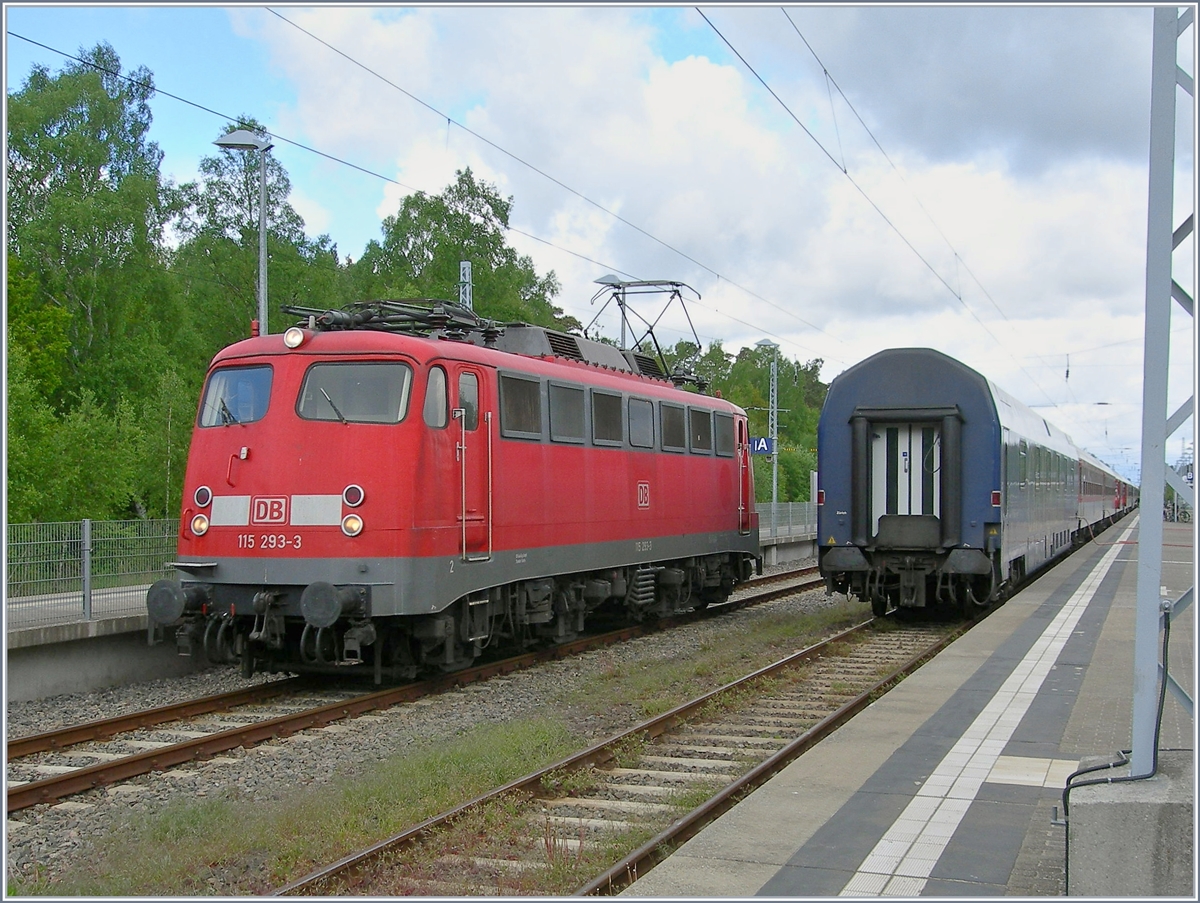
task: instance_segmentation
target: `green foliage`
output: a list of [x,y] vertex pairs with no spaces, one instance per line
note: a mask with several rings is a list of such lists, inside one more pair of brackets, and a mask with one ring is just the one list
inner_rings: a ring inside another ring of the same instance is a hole
[[123,517],[134,491],[138,461],[142,451],[144,433],[130,406],[122,400],[111,410],[105,409],[88,389],[83,390],[66,413],[58,416],[37,390],[36,384],[29,374],[29,362],[22,348],[12,348],[8,364],[9,398],[8,421],[9,483],[8,515],[11,522],[78,520],[85,517],[110,518]]
[[[183,241],[172,257],[172,271],[181,279],[189,310],[193,313],[192,344],[188,358],[189,369],[201,371],[218,349],[249,336],[250,321],[258,317],[259,225],[262,168],[265,160],[269,331],[282,332],[286,318],[278,309],[287,303],[336,308],[345,300],[335,245],[324,235],[313,241],[304,236],[304,222],[287,201],[292,186],[283,165],[272,153],[219,148],[216,155],[200,160],[200,180],[179,187],[180,204],[175,226]],[[244,117],[226,124],[213,138],[240,128],[263,134],[265,130],[254,118]]]
[[53,457],[46,454],[52,447],[52,440],[56,422],[54,413],[41,392],[31,370],[29,358],[23,347],[10,341],[7,364],[7,443],[8,489],[7,509],[10,522],[20,523],[43,519],[41,512],[54,501],[49,494],[54,470]]
[[7,282],[8,350],[11,356],[18,347],[23,354],[28,378],[32,380],[39,395],[44,399],[55,399],[66,378],[66,362],[70,346],[69,336],[70,314],[63,308],[50,303],[39,294],[37,280],[30,275],[21,260],[11,251],[7,258]]
[[[440,195],[410,194],[357,261],[341,260],[329,236],[306,237],[303,221],[288,202],[291,184],[282,163],[270,153],[221,149],[201,162],[199,180],[176,187],[161,177],[162,152],[149,138],[153,76],[142,66],[121,77],[121,61],[110,45],[101,42],[56,73],[38,65],[7,99],[8,512],[11,522],[171,516],[179,512],[182,479],[196,404],[208,363],[218,350],[249,335],[249,321],[257,315],[258,222],[261,175],[265,165],[270,331],[279,332],[288,323],[279,306],[338,307],[349,301],[389,298],[458,298],[459,261],[472,262],[475,307],[483,317],[580,332],[580,323],[553,303],[561,288],[553,271],[544,275],[506,243],[513,200],[464,169]],[[820,360],[804,365],[780,359],[781,436],[780,498],[803,498],[823,387],[817,379]],[[770,358],[759,349],[746,349],[734,359],[716,342],[706,350],[682,342],[668,352],[669,363],[688,361],[718,391],[749,411],[754,435],[763,435]],[[256,120],[244,116],[216,133],[241,128],[264,132]],[[171,248],[164,237],[170,225],[179,241]]]
[[[779,501],[810,501],[810,472],[817,469],[817,427],[827,388],[819,379],[822,360],[815,359],[805,364],[780,356],[777,362],[777,391],[779,439],[778,494]],[[724,351],[721,342],[713,342],[703,354],[695,342],[681,341],[663,352],[669,369],[680,363],[706,380],[709,394],[719,394],[747,411],[752,437],[769,436],[770,369],[773,352],[770,348],[746,347],[735,357]],[[772,496],[772,470],[770,457],[760,456],[754,459],[756,499],[768,502]]]
[[[153,92],[152,76],[144,69],[134,70],[131,83],[118,77],[120,60],[108,44],[99,44],[56,76],[36,66],[20,90],[8,96],[8,231],[10,246],[38,287],[30,309],[36,329],[64,330],[68,343],[58,402],[87,388],[103,406],[115,405],[122,389],[140,391],[161,360],[154,350],[175,328],[178,298],[163,267],[160,238],[174,203],[174,193],[160,182],[161,151],[145,138],[151,119],[148,101]],[[38,378],[44,380],[44,369],[37,359],[30,361]],[[65,313],[48,319],[45,313],[55,308]]]
[[349,268],[354,297],[361,299],[411,298],[439,298],[455,300],[459,297],[459,262],[471,261],[474,306],[479,315],[505,322],[527,322],[563,330],[580,330],[581,324],[551,303],[561,288],[553,271],[542,277],[536,273],[531,258],[520,256],[505,241],[513,198],[503,199],[493,186],[476,180],[469,168],[456,173],[456,181],[437,196],[418,192],[405,198],[397,214],[384,219],[382,241],[370,241],[362,257]]

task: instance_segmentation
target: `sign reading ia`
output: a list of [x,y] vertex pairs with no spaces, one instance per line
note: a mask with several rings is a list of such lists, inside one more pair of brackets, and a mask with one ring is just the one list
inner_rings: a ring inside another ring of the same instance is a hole
[[774,440],[769,437],[750,437],[750,446],[751,454],[760,455],[770,455],[774,453]]

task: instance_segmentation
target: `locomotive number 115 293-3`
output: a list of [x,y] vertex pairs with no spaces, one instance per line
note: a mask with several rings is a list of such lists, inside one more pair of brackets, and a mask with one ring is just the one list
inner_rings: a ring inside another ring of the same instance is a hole
[[246,533],[238,535],[238,549],[284,549],[289,548],[300,549],[302,544],[302,537],[298,534],[290,537],[284,534],[261,534]]

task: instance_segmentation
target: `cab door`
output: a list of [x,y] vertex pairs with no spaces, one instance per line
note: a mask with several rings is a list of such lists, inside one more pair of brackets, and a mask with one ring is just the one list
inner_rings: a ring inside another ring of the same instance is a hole
[[747,434],[747,424],[745,419],[738,418],[737,423],[737,435],[736,444],[739,473],[739,509],[738,532],[743,535],[749,534],[752,527],[752,513],[754,493],[753,475],[750,450]]
[[463,561],[488,561],[492,554],[493,457],[494,391],[488,380],[488,371],[472,365],[460,365],[454,368],[452,394],[452,424],[457,435],[455,452],[459,475],[460,501],[457,519],[460,526],[460,550]]

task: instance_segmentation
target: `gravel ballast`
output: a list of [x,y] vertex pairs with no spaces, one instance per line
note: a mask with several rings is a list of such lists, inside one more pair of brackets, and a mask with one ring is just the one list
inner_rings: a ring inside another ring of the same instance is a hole
[[[303,786],[317,786],[365,772],[377,762],[432,740],[451,737],[482,724],[537,717],[558,717],[574,732],[592,742],[611,736],[640,719],[632,706],[595,715],[565,707],[550,708],[546,702],[583,687],[615,667],[637,667],[697,650],[757,618],[812,612],[844,601],[819,589],[526,670],[320,729],[311,730],[250,749],[238,748],[203,762],[142,776],[115,787],[93,790],[61,802],[20,810],[7,819],[7,876],[51,880],[98,839],[120,828],[133,813],[154,813],[175,802],[219,797],[231,792],[247,805],[281,799]],[[7,712],[7,737],[12,738],[235,689],[278,676],[257,676],[248,682],[232,667],[216,668],[183,677],[30,702],[10,703]],[[768,571],[793,569],[807,562],[793,562]]]

